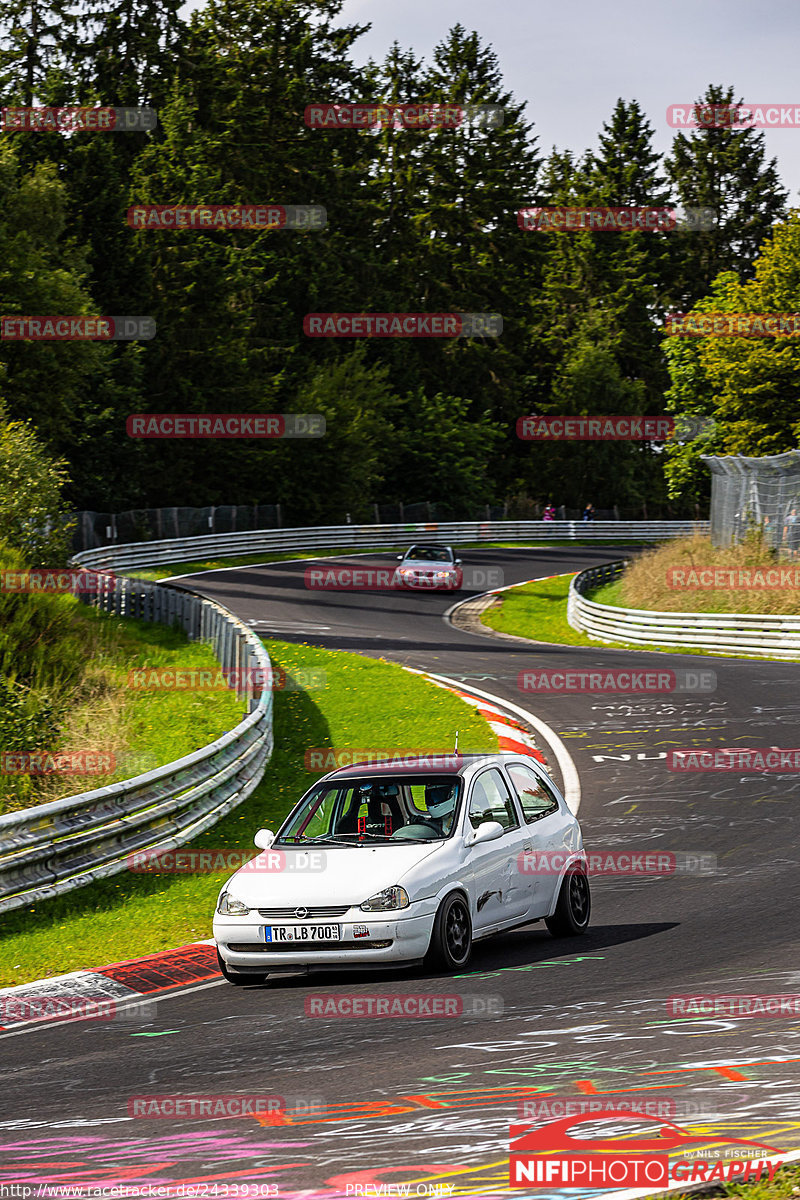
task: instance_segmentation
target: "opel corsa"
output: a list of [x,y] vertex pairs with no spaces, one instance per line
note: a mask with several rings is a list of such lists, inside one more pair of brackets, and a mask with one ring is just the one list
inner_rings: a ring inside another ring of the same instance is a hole
[[220,969],[230,984],[261,983],[272,973],[420,964],[456,972],[467,965],[474,941],[542,919],[554,937],[581,935],[589,927],[590,893],[580,825],[551,779],[535,759],[509,754],[455,755],[402,760],[401,768],[389,761],[337,769],[321,778],[296,805],[276,834],[263,828],[254,836],[261,853],[225,882],[218,899],[213,926]]

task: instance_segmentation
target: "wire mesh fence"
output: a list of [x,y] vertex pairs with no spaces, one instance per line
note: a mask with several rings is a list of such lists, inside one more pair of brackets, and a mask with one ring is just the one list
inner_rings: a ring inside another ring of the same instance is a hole
[[755,458],[738,455],[702,457],[712,473],[711,532],[713,544],[720,547],[729,546],[741,542],[749,530],[760,528],[768,544],[785,555],[795,557],[800,549],[800,451],[794,450],[778,455]]
[[[75,523],[70,551],[74,554],[107,546],[218,534],[276,529],[292,524],[291,515],[284,512],[280,504],[262,504],[142,509],[116,513],[82,511],[72,514]],[[382,503],[371,503],[352,513],[344,513],[331,525],[374,523],[378,525],[388,525],[486,521],[542,520],[547,505],[526,496],[515,496],[502,505],[459,506],[440,501]],[[667,506],[595,508],[591,518],[598,521],[621,521],[673,519],[677,515]],[[584,509],[553,504],[554,521],[581,521]],[[699,510],[694,515],[696,520],[701,518]]]
[[76,525],[72,537],[72,552],[76,553],[109,545],[148,541],[275,528],[281,528],[281,507],[277,504],[259,505],[226,505],[195,508],[189,507],[174,507],[133,510],[116,514],[90,511],[81,511],[73,515]]

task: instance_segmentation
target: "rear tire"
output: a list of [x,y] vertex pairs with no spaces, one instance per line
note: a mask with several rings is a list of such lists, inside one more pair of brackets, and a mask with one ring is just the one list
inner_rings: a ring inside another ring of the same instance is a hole
[[573,864],[568,870],[562,882],[556,908],[553,916],[545,919],[545,924],[553,937],[571,937],[583,935],[588,928],[591,909],[591,901],[588,877],[583,867],[579,864]]
[[468,903],[462,893],[454,893],[444,899],[437,912],[434,923],[429,950],[425,960],[426,966],[443,968],[449,973],[466,967],[470,959],[472,951],[472,929]]
[[237,986],[245,986],[251,984],[264,984],[268,978],[268,973],[251,973],[239,972],[227,965],[217,949],[217,959],[219,968],[222,975],[230,984]]

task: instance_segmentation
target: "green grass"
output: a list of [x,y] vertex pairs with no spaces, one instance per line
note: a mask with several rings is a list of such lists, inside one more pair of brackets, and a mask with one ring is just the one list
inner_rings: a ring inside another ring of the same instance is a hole
[[566,575],[520,585],[499,594],[497,605],[483,612],[482,623],[500,632],[550,643],[596,647],[597,643],[575,630],[568,624],[566,616],[566,603],[570,583],[574,575]]
[[[320,773],[304,769],[304,753],[314,747],[401,749],[443,748],[453,744],[456,728],[462,748],[496,750],[497,740],[482,718],[456,696],[395,665],[357,655],[280,642],[264,642],[275,662],[290,674],[301,669],[326,671],[327,688],[313,691],[276,691],[275,696],[275,749],[263,779],[251,797],[190,846],[253,849],[253,834],[262,825],[273,829]],[[7,986],[73,970],[96,967],[210,937],[213,908],[220,885],[231,871],[212,874],[168,875],[123,873],[67,894],[0,917],[0,985]],[[162,733],[150,730],[154,740]]]
[[[219,665],[209,645],[189,642],[181,628],[110,617],[73,601],[71,597],[56,597],[70,602],[68,627],[70,640],[81,647],[84,658],[78,678],[54,688],[58,695],[58,732],[52,741],[36,741],[16,749],[63,751],[92,751],[114,755],[119,767],[108,774],[27,776],[0,773],[0,813],[16,811],[109,784],[175,760],[213,741],[243,718],[245,707],[230,690],[207,692],[167,690],[145,691],[129,687],[129,671],[139,668],[219,671]],[[59,647],[55,642],[50,651],[56,656]]]
[[[564,645],[649,650],[667,653],[693,654],[707,656],[711,652],[688,647],[635,646],[629,643],[607,642],[592,639],[570,626],[566,618],[567,600],[572,574],[519,585],[500,594],[498,605],[487,610],[481,616],[482,623],[497,631],[542,642]],[[589,598],[597,600],[605,589],[599,589]]]

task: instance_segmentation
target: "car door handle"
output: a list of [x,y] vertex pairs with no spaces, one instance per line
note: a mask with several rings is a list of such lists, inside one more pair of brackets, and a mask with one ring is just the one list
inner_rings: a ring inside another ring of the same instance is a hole
[[525,851],[532,851],[533,848],[531,843],[526,843],[523,847],[524,852]]

